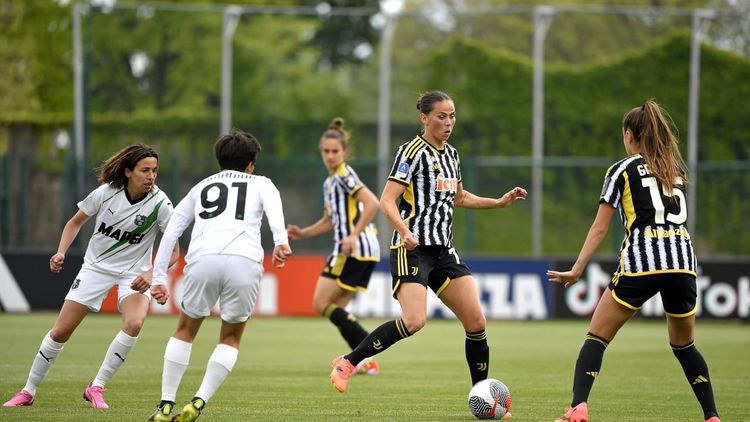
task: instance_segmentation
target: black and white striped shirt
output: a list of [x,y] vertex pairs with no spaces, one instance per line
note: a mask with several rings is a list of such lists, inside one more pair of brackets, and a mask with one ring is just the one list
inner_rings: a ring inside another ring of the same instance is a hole
[[621,247],[618,274],[632,276],[670,272],[677,272],[695,274],[697,264],[690,236],[685,225],[688,217],[684,185],[681,179],[677,181],[672,195],[667,195],[663,187],[651,173],[642,156],[637,154],[616,162],[608,169],[600,198],[600,203],[605,202],[618,209],[626,234]]
[[[420,134],[419,135],[412,140],[400,146],[396,156],[389,180],[405,185],[406,189],[400,198],[399,211],[409,230],[417,236],[420,245],[441,245],[447,247],[453,247],[452,226],[454,203],[458,185],[461,181],[460,163],[458,151],[447,143],[443,149],[437,149],[428,143]],[[396,247],[403,243],[398,232],[394,231],[390,247]]]
[[[337,170],[324,181],[323,186],[325,208],[333,227],[334,255],[341,254],[341,241],[349,235],[359,221],[364,205],[356,199],[356,193],[364,186],[355,171],[345,163],[341,163]],[[353,250],[350,256],[355,259],[362,261],[379,261],[380,257],[379,244],[377,238],[377,230],[372,222],[358,236],[357,248]]]

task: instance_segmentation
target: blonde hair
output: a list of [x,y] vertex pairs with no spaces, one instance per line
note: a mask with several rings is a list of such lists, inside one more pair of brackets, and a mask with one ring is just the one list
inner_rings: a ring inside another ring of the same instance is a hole
[[682,183],[687,184],[688,178],[686,166],[678,147],[679,143],[673,121],[667,112],[658,105],[653,99],[649,99],[642,106],[634,108],[623,116],[623,130],[631,130],[635,141],[640,145],[641,154],[652,173],[663,186],[670,197],[678,178],[682,179]]

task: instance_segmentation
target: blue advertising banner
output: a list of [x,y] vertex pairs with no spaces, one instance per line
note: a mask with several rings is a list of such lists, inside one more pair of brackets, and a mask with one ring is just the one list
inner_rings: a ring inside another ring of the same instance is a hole
[[[696,316],[711,318],[733,318],[746,319],[750,318],[750,263],[739,261],[711,261],[699,262],[698,274],[696,280],[698,299]],[[613,271],[617,269],[617,263],[612,260],[591,261],[578,283],[566,289],[561,286],[553,286],[554,317],[589,317],[593,312],[598,301],[611,279]],[[660,318],[665,315],[660,296],[658,294],[645,303],[637,315],[648,318]],[[559,261],[554,264],[556,269],[565,270],[572,266],[573,261]]]
[[[567,289],[547,281],[546,273],[547,269],[567,270],[573,265],[573,260],[533,259],[466,259],[475,279],[480,300],[487,319],[539,320],[553,318],[587,318],[591,316],[616,267],[615,260],[595,260],[590,262],[579,282]],[[58,310],[82,262],[82,257],[72,254],[66,258],[66,266],[61,274],[51,274],[48,267],[49,254],[24,252],[12,253],[4,252],[0,260],[0,312],[26,312],[36,310]],[[697,281],[698,303],[697,316],[707,318],[722,318],[750,320],[750,261],[734,261],[706,260],[699,262]],[[281,273],[267,272],[264,276],[255,312],[262,315],[315,315],[311,302],[314,285],[324,260],[323,256],[298,257],[286,270],[295,283],[293,289],[283,288],[292,284],[283,281]],[[366,292],[358,293],[348,307],[357,316],[387,318],[401,316],[400,304],[392,297],[392,282],[387,259],[378,264]],[[455,318],[454,314],[433,294],[427,294],[427,314],[429,318]],[[665,314],[658,295],[646,303],[636,315],[647,318],[661,318]],[[152,311],[160,313],[176,312],[176,308],[161,307],[154,305]],[[179,275],[173,275],[173,294],[179,297]]]
[[[478,292],[487,319],[546,319],[552,317],[553,301],[550,283],[547,282],[545,273],[551,263],[546,260],[508,260],[486,259],[467,259],[466,262],[472,272],[477,284]],[[350,310],[357,315],[375,317],[395,317],[400,315],[401,311],[399,304],[392,296],[392,282],[387,260],[379,263],[372,277],[367,291],[357,295],[350,305]],[[433,294],[429,293],[427,297],[427,313],[429,318],[455,318],[454,314]]]

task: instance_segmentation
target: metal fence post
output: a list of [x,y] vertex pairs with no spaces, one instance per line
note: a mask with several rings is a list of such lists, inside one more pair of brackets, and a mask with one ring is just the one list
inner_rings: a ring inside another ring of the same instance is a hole
[[556,8],[549,6],[535,6],[534,14],[533,60],[534,64],[533,73],[533,114],[532,137],[532,178],[531,195],[532,217],[532,252],[534,256],[540,256],[542,252],[543,214],[543,179],[544,145],[544,41],[553,17],[557,12]]
[[695,9],[692,15],[692,32],[690,58],[689,103],[688,126],[688,150],[687,156],[688,174],[690,178],[690,182],[687,187],[688,191],[687,203],[688,215],[688,231],[695,235],[696,213],[696,196],[698,151],[698,120],[700,77],[700,61],[701,51],[702,21],[715,18],[716,12],[711,9]]
[[84,108],[84,70],[82,40],[81,19],[81,14],[87,11],[81,8],[86,7],[82,3],[76,2],[73,6],[72,10],[73,42],[73,66],[74,88],[74,138],[75,160],[74,171],[76,176],[75,181],[75,185],[76,189],[74,197],[82,197],[84,190],[85,159]]
[[[378,145],[377,149],[378,163],[377,179],[378,188],[377,197],[383,190],[389,173],[390,143],[390,105],[391,71],[392,44],[398,19],[403,3],[392,2],[389,10],[384,10],[386,18],[386,23],[381,36],[381,50],[378,75],[379,79],[378,118],[377,133]],[[387,251],[390,243],[390,227],[382,213],[378,213],[377,222],[381,251]]]
[[242,13],[242,8],[235,5],[225,7],[223,15],[222,36],[222,67],[221,90],[221,110],[220,135],[228,133],[231,128],[232,116],[232,102],[233,50],[233,39],[235,31]]

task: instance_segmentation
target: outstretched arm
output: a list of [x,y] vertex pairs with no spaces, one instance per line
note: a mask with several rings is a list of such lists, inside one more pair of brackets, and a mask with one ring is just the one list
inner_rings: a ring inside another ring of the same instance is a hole
[[528,194],[526,190],[520,187],[516,187],[512,189],[499,198],[494,198],[480,197],[468,191],[463,189],[462,183],[459,182],[456,194],[455,203],[456,206],[469,209],[478,209],[501,208],[507,207],[517,200],[525,200]]
[[328,215],[324,211],[324,215],[316,222],[306,227],[302,228],[296,225],[291,224],[287,225],[287,232],[289,239],[296,240],[317,236],[324,233],[330,232],[333,228],[333,226]]
[[563,272],[548,270],[547,274],[549,281],[557,283],[564,283],[565,287],[569,287],[577,282],[586,266],[608,231],[609,224],[615,211],[614,207],[607,203],[601,203],[594,221],[591,226],[578,257],[571,270]]

